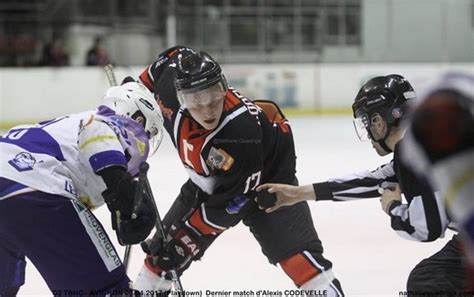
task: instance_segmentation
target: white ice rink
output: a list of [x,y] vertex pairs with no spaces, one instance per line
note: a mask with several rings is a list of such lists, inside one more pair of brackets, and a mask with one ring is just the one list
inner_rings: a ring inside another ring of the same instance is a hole
[[[407,240],[400,237],[391,229],[389,217],[382,211],[378,198],[365,201],[345,202],[310,202],[314,222],[325,249],[324,255],[334,263],[333,271],[340,281],[347,296],[399,296],[399,291],[404,291],[407,277],[410,271],[420,260],[431,255],[441,248],[448,239],[452,237],[452,232],[448,232],[445,238],[432,243],[421,243]],[[209,248],[202,261],[194,263],[182,277],[183,287],[188,291],[201,290],[205,296],[206,290],[229,290],[233,291],[252,290],[277,290],[294,289],[293,284],[280,268],[269,264],[246,226],[240,224],[226,232]],[[366,169],[374,169],[391,158],[379,158],[368,143],[359,142],[354,132],[350,115],[337,117],[301,117],[291,119],[296,142],[298,178],[302,184],[316,182]],[[181,185],[187,178],[167,135],[161,147],[149,161],[151,165],[149,176],[162,217],[178,193]],[[26,283],[20,290],[19,295],[37,295],[47,296],[51,295],[46,285],[32,264],[28,262]],[[116,243],[115,235],[111,229],[109,213],[105,206],[94,212],[107,229],[120,254],[125,250]],[[133,281],[142,265],[143,255],[139,247],[134,247],[129,272]]]

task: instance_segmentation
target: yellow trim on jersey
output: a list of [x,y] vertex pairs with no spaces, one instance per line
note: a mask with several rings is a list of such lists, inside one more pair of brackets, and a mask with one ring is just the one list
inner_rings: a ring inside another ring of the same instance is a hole
[[143,156],[145,152],[146,144],[138,139],[139,138],[135,138],[138,150],[141,156]]
[[80,147],[80,149],[83,149],[88,145],[94,142],[99,141],[105,140],[109,139],[118,140],[118,137],[115,135],[104,135],[100,136],[96,136],[92,138],[89,139],[83,143]]
[[454,180],[451,184],[446,194],[446,203],[449,205],[454,202],[455,199],[461,188],[474,179],[474,170],[472,169],[471,169],[466,172]]

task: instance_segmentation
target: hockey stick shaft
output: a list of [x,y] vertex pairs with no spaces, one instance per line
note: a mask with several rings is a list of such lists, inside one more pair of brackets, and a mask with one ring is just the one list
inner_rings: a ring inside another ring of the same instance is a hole
[[[113,86],[117,86],[117,82],[112,63],[107,65],[103,67],[108,81],[110,86],[113,87]],[[131,245],[126,245],[126,246],[123,259],[123,263],[125,270],[126,271],[127,271],[131,253]],[[140,198],[142,196],[140,192],[140,186],[139,185],[136,192],[136,196],[138,193]],[[136,212],[136,208],[134,208],[134,210],[133,214],[137,213]]]
[[[155,227],[158,233],[160,238],[166,243],[166,237],[163,225],[153,194],[149,181],[146,174],[150,166],[145,162],[141,162],[139,169],[139,178],[141,182],[143,180],[144,187],[144,191],[146,192],[148,199],[150,199],[153,207],[156,214],[156,218]],[[170,271],[175,289],[180,293],[184,292],[179,276],[175,268],[170,270]]]
[[[146,178],[146,172],[143,173],[140,171],[137,188],[136,189],[134,200],[134,204],[131,217],[132,219],[136,219],[138,210],[142,202],[144,193],[144,185]],[[129,266],[130,257],[131,253],[132,245],[126,245],[126,246],[123,259],[123,263],[126,273]]]
[[111,64],[107,64],[109,65],[104,66],[104,70],[110,86],[118,86],[115,74],[113,69],[113,65]]

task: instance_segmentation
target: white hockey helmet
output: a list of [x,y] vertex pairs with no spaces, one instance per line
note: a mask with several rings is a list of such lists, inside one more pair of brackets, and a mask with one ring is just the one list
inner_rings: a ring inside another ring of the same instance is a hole
[[154,95],[143,85],[137,82],[129,82],[119,86],[110,87],[103,96],[101,104],[110,108],[117,113],[134,119],[139,115],[143,115],[145,119],[145,123],[144,128],[150,139],[150,155],[155,153],[161,142],[163,135],[163,117],[161,111],[154,98]]

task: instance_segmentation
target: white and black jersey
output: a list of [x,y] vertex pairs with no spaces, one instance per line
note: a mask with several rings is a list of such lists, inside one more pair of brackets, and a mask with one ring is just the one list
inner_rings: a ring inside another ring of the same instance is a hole
[[401,140],[394,149],[394,158],[391,162],[381,166],[375,170],[362,172],[345,176],[341,178],[331,179],[326,182],[312,184],[318,200],[347,201],[380,197],[379,188],[391,188],[398,184],[408,204],[398,202],[393,203],[389,210],[392,228],[403,237],[418,241],[433,241],[443,236],[449,222],[445,209],[443,200],[439,193],[433,191],[428,182],[416,176],[406,165],[401,162]]

